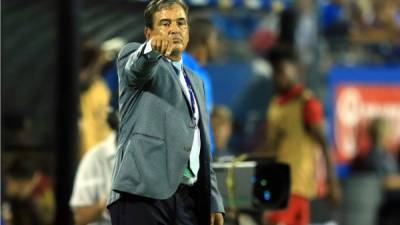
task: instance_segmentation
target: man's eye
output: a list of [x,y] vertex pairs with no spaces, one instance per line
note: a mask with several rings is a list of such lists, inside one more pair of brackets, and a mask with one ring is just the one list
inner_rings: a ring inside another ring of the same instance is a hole
[[161,26],[169,26],[169,23],[167,22],[161,22]]
[[179,27],[180,26],[184,26],[188,24],[184,21],[180,21],[182,22],[178,22]]

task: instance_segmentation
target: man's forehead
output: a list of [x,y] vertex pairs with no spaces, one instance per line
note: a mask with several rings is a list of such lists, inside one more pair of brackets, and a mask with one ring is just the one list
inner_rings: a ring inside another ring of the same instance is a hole
[[[154,15],[160,19],[167,18],[171,18],[171,16],[174,16],[174,19],[182,19],[180,18],[186,19],[187,17],[187,16],[183,7],[178,4],[171,4],[173,5],[168,5],[163,7],[154,14]],[[172,14],[171,15],[171,11],[173,11],[176,13]]]

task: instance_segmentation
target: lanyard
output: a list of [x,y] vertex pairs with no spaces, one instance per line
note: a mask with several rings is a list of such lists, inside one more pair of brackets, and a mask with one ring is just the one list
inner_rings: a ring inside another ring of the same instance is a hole
[[185,81],[189,91],[190,98],[190,102],[193,115],[194,117],[195,111],[196,113],[195,106],[194,94],[191,83],[188,77],[184,68],[182,68],[183,73]]

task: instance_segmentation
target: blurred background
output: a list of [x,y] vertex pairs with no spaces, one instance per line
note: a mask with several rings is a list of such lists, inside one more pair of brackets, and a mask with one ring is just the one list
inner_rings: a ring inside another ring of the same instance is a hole
[[[400,0],[189,0],[190,15],[206,17],[211,20],[218,31],[219,50],[217,56],[205,65],[212,87],[215,115],[223,118],[219,124],[228,121],[228,127],[214,125],[215,142],[222,138],[221,148],[229,149],[229,156],[253,152],[263,144],[268,128],[266,116],[274,91],[271,65],[266,55],[278,42],[290,45],[299,55],[300,79],[322,103],[326,136],[340,182],[342,200],[339,206],[331,208],[322,195],[311,202],[311,224],[373,225],[397,224],[400,213],[400,187],[398,167],[400,156]],[[143,11],[147,1],[123,0],[1,0],[1,187],[2,224],[74,224],[70,200],[78,164],[84,155],[113,132],[111,112],[118,107],[118,80],[114,63],[119,49],[128,42],[143,42]],[[263,220],[253,215],[239,224],[263,224]],[[374,153],[378,142],[380,153]]]

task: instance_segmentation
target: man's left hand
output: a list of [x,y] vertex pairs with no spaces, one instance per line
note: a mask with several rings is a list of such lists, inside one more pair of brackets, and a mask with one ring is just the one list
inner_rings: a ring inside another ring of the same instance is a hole
[[212,213],[211,216],[211,225],[222,225],[224,224],[224,220],[223,215],[222,213]]

